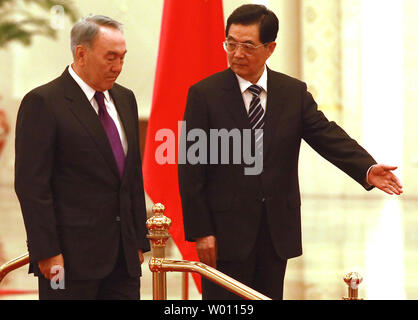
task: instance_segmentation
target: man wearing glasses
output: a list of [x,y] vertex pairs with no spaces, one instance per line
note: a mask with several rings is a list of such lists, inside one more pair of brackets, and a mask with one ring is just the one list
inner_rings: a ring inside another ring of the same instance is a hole
[[[252,152],[262,157],[263,171],[258,175],[244,174],[247,163],[211,164],[204,163],[179,165],[179,183],[183,209],[184,224],[186,240],[195,241],[199,258],[202,262],[214,267],[273,299],[283,299],[283,285],[287,259],[302,255],[301,233],[300,196],[298,177],[298,157],[302,138],[321,155],[349,175],[367,190],[377,187],[388,194],[402,194],[402,184],[392,172],[396,167],[380,165],[336,124],[328,120],[319,110],[305,83],[269,69],[265,63],[275,49],[279,22],[274,13],[262,5],[243,5],[235,10],[228,19],[224,44],[230,68],[201,81],[190,88],[184,119],[187,127],[185,134],[194,129],[204,130],[209,138],[211,129],[250,130],[253,134],[250,142],[243,138],[242,145],[249,144]],[[202,279],[203,299],[236,299],[235,295],[208,281]],[[206,157],[211,160],[215,151],[221,159],[223,149],[208,148]],[[194,141],[188,141],[185,147],[189,150]]]

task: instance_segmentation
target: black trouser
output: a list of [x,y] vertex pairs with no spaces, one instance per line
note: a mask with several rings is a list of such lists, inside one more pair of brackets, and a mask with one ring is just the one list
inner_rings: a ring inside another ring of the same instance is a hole
[[[264,208],[256,243],[254,248],[249,256],[246,260],[237,262],[223,261],[217,260],[217,269],[226,274],[259,292],[275,300],[283,300],[283,289],[284,279],[287,261],[280,258],[276,253],[273,246],[268,226],[266,210]],[[240,297],[202,277],[202,298],[205,300],[232,300],[241,299]]]
[[140,299],[140,277],[130,277],[127,271],[126,264],[122,248],[120,248],[117,262],[112,272],[106,278],[97,280],[78,280],[64,279],[64,283],[65,289],[52,289],[50,281],[41,276],[38,277],[39,291],[39,299],[42,300],[123,300],[136,300]]

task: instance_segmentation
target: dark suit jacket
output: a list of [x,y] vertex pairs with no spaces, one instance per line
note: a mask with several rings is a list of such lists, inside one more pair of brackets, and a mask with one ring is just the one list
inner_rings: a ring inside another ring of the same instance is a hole
[[[298,177],[298,161],[301,139],[303,139],[322,156],[345,172],[363,186],[368,189],[365,179],[368,168],[375,163],[374,159],[336,124],[327,120],[323,113],[317,110],[317,106],[307,88],[305,83],[280,73],[268,70],[268,94],[264,133],[264,153],[263,172],[257,176],[244,175],[245,164],[237,165],[232,164],[224,165],[217,164],[179,165],[179,180],[186,240],[192,241],[199,237],[215,235],[217,239],[219,259],[238,261],[247,257],[255,243],[263,207],[266,208],[268,221],[274,246],[278,255],[286,259],[302,254],[301,234],[300,195]],[[184,119],[186,123],[186,133],[195,128],[200,128],[207,132],[211,129],[249,129],[250,125],[236,75],[228,69],[211,76],[192,86],[189,91]],[[194,143],[189,141],[186,148]]]
[[38,275],[37,261],[63,253],[65,276],[76,279],[100,279],[110,273],[116,261],[121,240],[130,276],[140,276],[140,266],[137,250],[149,251],[149,243],[146,237],[146,211],[142,181],[141,162],[139,146],[138,114],[136,101],[133,92],[117,84],[109,91],[113,99],[124,128],[128,143],[128,149],[124,177],[120,178],[112,151],[105,132],[97,115],[83,92],[66,69],[61,76],[49,83],[32,90],[23,98],[17,117],[16,132],[15,189],[20,202],[27,234],[27,241],[31,264]]

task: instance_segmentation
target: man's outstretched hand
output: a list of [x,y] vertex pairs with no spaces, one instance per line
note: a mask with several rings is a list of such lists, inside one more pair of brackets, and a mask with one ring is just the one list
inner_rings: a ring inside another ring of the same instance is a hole
[[392,195],[394,194],[399,195],[403,193],[403,187],[400,181],[392,172],[392,171],[397,169],[397,167],[380,164],[377,164],[372,167],[369,172],[367,177],[368,183],[389,194]]

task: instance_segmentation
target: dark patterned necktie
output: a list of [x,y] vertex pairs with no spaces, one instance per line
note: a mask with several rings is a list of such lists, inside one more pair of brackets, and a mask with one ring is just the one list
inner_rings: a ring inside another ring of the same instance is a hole
[[247,89],[253,96],[249,109],[249,118],[252,130],[253,130],[255,139],[255,150],[262,152],[263,142],[263,138],[264,118],[264,110],[261,105],[260,95],[262,91],[261,87],[257,85],[252,85]]
[[98,115],[101,122],[104,128],[113,151],[114,156],[119,170],[120,177],[124,176],[123,175],[125,163],[125,154],[122,145],[118,130],[113,120],[108,113],[104,101],[104,93],[97,91],[94,96],[99,106],[99,110]]

